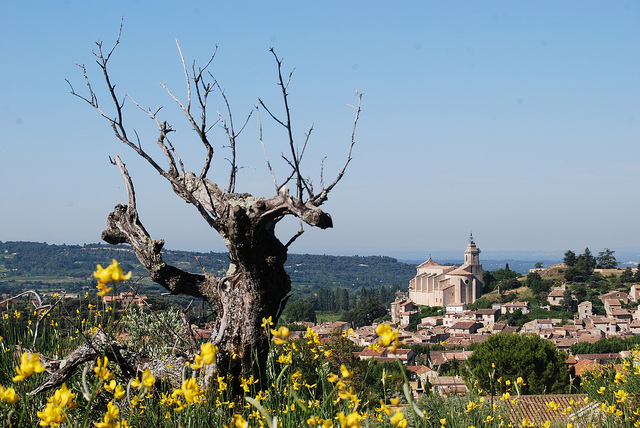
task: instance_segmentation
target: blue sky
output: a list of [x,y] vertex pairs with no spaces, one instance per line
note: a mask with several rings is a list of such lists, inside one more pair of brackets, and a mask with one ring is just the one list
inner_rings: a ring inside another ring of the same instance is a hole
[[[185,93],[182,67],[175,42],[177,38],[188,62],[205,63],[219,44],[212,71],[224,88],[238,123],[250,113],[258,97],[280,110],[275,63],[268,49],[274,47],[286,70],[295,68],[290,89],[295,133],[300,142],[312,122],[314,130],[305,164],[307,173],[318,183],[320,159],[325,155],[325,181],[332,177],[342,166],[351,129],[356,89],[364,94],[353,159],[347,174],[324,207],[334,218],[334,230],[308,230],[290,250],[297,253],[359,254],[431,253],[465,248],[470,230],[483,251],[581,251],[587,246],[596,252],[606,247],[619,251],[638,247],[640,200],[637,187],[640,177],[640,2],[543,1],[432,2],[330,1],[283,2],[7,1],[0,3],[0,79],[4,83],[0,98],[2,165],[0,169],[0,240],[24,240],[74,244],[98,242],[109,211],[127,199],[121,179],[108,157],[119,154],[127,165],[136,187],[141,218],[153,237],[165,239],[167,248],[206,251],[223,251],[222,242],[149,166],[116,140],[106,122],[86,104],[69,94],[68,78],[78,90],[83,89],[83,76],[74,62],[86,64],[104,105],[108,105],[91,52],[98,40],[111,47],[123,17],[122,41],[112,60],[112,76],[117,85],[144,106],[164,105],[165,117],[181,132],[178,148],[191,170],[201,169],[201,148],[189,135],[188,126],[160,85],[162,81],[180,97]],[[239,190],[271,197],[273,188],[258,138],[258,124],[254,116],[241,136]],[[154,125],[139,109],[127,109],[127,124],[138,131],[146,148],[155,145]],[[218,134],[212,179],[224,181],[228,173],[223,136]],[[274,126],[265,126],[265,141],[272,161],[277,160],[285,136]],[[298,224],[286,221],[279,230],[285,242]]]

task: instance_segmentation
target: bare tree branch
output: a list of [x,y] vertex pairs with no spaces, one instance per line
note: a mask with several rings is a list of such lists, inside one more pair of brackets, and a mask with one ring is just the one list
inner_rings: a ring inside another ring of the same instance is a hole
[[314,205],[318,206],[326,200],[329,192],[334,188],[344,175],[348,166],[352,159],[351,156],[353,148],[355,144],[355,133],[361,110],[361,105],[362,93],[356,92],[358,102],[357,106],[352,108],[356,109],[356,113],[352,129],[351,138],[348,150],[347,158],[343,167],[334,181],[327,187],[322,189],[321,193],[309,199]]

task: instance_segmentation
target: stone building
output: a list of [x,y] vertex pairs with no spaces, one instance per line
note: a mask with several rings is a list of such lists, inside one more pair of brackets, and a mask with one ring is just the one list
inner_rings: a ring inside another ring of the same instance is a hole
[[464,254],[464,264],[460,266],[444,266],[437,263],[430,258],[417,267],[417,275],[410,281],[409,292],[409,299],[419,305],[438,306],[446,306],[472,303],[482,295],[482,266],[479,261],[479,251],[471,236]]

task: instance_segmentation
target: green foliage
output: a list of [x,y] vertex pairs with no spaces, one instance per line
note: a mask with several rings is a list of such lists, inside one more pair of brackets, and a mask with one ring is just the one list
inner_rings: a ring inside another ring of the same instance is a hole
[[573,355],[582,354],[600,354],[617,353],[622,351],[631,350],[640,345],[640,336],[634,336],[626,339],[624,339],[617,337],[605,338],[601,339],[594,343],[581,342],[571,345],[570,350]]
[[624,284],[634,282],[634,274],[631,267],[627,266],[622,273],[619,278],[620,282]]
[[285,308],[282,315],[285,322],[289,323],[298,322],[316,322],[316,314],[312,304],[301,300],[296,300],[296,301],[288,303]]
[[597,268],[602,269],[614,269],[617,267],[618,263],[614,255],[615,251],[610,250],[609,248],[605,248],[603,251],[599,252],[596,259],[597,263]]
[[[491,393],[505,393],[509,388],[506,384],[506,379],[513,383],[519,376],[525,380],[526,384],[521,386],[521,394],[566,393],[569,386],[569,374],[564,364],[567,357],[566,353],[557,351],[555,346],[552,342],[542,339],[538,335],[520,334],[494,334],[477,346],[472,355],[467,360],[467,365],[471,373],[470,382],[477,382],[480,388]],[[503,378],[501,382],[497,382],[499,378]]]
[[525,285],[530,289],[536,294],[545,293],[549,292],[553,286],[553,282],[550,280],[543,280],[538,272],[532,272],[527,275],[525,282]]
[[575,253],[568,251],[565,254],[565,261],[570,267],[565,272],[565,279],[569,282],[586,282],[590,279],[597,264],[596,258],[595,258],[587,247],[583,253],[576,257],[572,264],[567,263],[567,253],[572,253],[575,257]]
[[353,326],[358,327],[372,324],[373,321],[386,315],[387,311],[386,306],[382,303],[377,295],[371,295],[360,299],[353,309],[344,313],[341,319],[352,324]]
[[576,255],[573,251],[569,250],[567,250],[564,255],[563,263],[570,267],[575,266],[577,259]]
[[485,297],[483,296],[478,299],[473,303],[468,305],[468,310],[488,309],[492,307],[492,303]]
[[123,318],[124,328],[127,333],[127,338],[126,343],[133,349],[139,350],[147,354],[152,357],[159,357],[171,353],[174,348],[188,348],[190,344],[186,341],[185,326],[178,310],[172,309],[165,311],[146,311],[133,305],[127,309],[127,315]]

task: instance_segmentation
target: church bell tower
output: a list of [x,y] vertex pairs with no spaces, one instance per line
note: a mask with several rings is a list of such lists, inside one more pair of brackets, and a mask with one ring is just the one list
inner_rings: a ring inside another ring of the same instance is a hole
[[480,281],[482,281],[482,266],[479,260],[480,249],[478,249],[473,239],[473,235],[471,233],[467,247],[464,254],[464,267],[469,271]]

